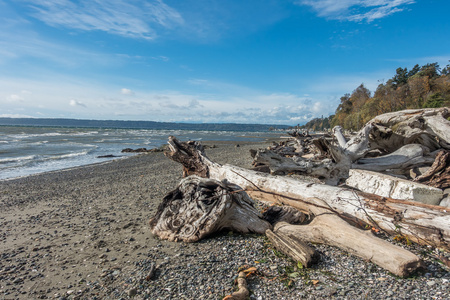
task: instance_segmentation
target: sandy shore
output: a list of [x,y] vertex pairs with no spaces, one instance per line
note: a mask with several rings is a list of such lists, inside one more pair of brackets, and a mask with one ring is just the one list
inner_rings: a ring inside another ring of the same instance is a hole
[[[300,270],[288,259],[272,250],[264,236],[223,233],[195,244],[174,243],[158,240],[149,232],[148,219],[155,214],[157,206],[167,192],[175,188],[181,178],[181,166],[164,157],[162,153],[150,153],[112,162],[53,172],[0,182],[0,299],[154,299],[218,299],[234,291],[233,281],[239,268],[245,265],[258,267],[259,275],[249,279],[253,299],[339,298],[344,299],[404,299],[450,299],[449,271],[432,258],[434,249],[411,247],[417,254],[424,250],[432,254],[425,257],[428,268],[411,279],[399,279],[374,265],[327,246],[316,246],[321,253],[321,262],[311,270]],[[240,148],[229,142],[213,142],[218,147],[207,150],[208,156],[217,162],[249,167],[251,162],[249,150],[265,147],[266,143],[240,143]],[[151,267],[158,267],[153,278],[147,278]]]

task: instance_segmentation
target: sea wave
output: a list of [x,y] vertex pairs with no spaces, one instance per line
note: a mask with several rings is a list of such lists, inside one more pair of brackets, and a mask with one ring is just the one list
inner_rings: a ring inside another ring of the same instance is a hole
[[37,155],[30,155],[28,156],[14,157],[8,158],[4,158],[0,159],[0,163],[14,163],[26,161],[30,161],[36,159]]
[[84,151],[72,153],[65,154],[59,155],[48,157],[48,159],[63,159],[68,158],[82,156],[87,155],[91,152],[89,150],[85,150],[87,151]]

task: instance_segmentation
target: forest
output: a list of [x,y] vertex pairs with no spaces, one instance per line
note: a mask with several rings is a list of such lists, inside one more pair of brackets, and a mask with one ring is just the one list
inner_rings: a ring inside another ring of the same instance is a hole
[[325,118],[317,118],[310,121],[300,128],[318,131],[325,130],[338,125],[348,130],[359,130],[370,120],[376,116],[385,113],[407,109],[428,108],[435,108],[439,107],[450,106],[450,64],[441,69],[438,63],[429,63],[422,66],[416,65],[410,70],[401,67],[397,68],[396,73],[392,78],[378,85],[377,90],[373,93],[362,84],[357,87],[352,93],[348,93],[340,98],[340,103],[335,112],[335,114]]

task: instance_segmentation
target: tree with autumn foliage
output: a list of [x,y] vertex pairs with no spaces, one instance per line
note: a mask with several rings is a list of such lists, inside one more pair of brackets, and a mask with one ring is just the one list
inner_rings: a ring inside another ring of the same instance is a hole
[[431,63],[422,66],[416,65],[410,70],[406,68],[397,68],[396,73],[392,78],[379,85],[373,94],[362,84],[355,89],[351,94],[346,94],[340,98],[341,102],[336,110],[336,112],[330,123],[332,127],[338,125],[349,130],[359,130],[368,121],[379,114],[407,109],[450,106],[450,64],[441,70],[438,63]]

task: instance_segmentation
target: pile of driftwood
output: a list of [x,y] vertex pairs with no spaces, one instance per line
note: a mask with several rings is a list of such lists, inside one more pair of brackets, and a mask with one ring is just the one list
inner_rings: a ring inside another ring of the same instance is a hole
[[[373,262],[399,276],[407,276],[421,266],[421,260],[412,253],[373,235],[370,228],[449,251],[450,247],[450,217],[449,208],[415,201],[413,195],[426,193],[418,186],[403,188],[404,193],[412,192],[412,198],[407,200],[361,191],[338,183],[344,182],[355,169],[376,171],[409,177],[412,170],[425,166],[430,166],[423,174],[416,176],[415,180],[428,183],[441,191],[440,198],[445,194],[441,190],[449,187],[450,158],[450,123],[447,119],[450,115],[448,108],[434,109],[412,110],[386,114],[374,118],[359,132],[347,141],[339,128],[334,128],[334,140],[319,138],[310,140],[307,145],[298,140],[292,143],[302,146],[296,150],[291,148],[278,151],[267,149],[253,152],[256,166],[260,171],[265,164],[267,173],[215,163],[206,156],[202,146],[196,142],[180,142],[174,137],[169,138],[169,150],[165,155],[183,165],[184,178],[177,188],[166,196],[158,209],[157,215],[150,221],[152,232],[162,238],[171,240],[192,242],[223,228],[244,232],[265,233],[277,248],[306,266],[314,262],[318,254],[305,242],[323,243],[335,246]],[[254,208],[252,198],[279,204],[262,214]],[[294,176],[281,176],[276,174],[300,174],[318,177],[328,183],[301,180]],[[304,150],[314,144],[318,152],[305,158]],[[392,190],[402,185],[398,182],[390,186]],[[384,174],[390,180],[403,180]]]

